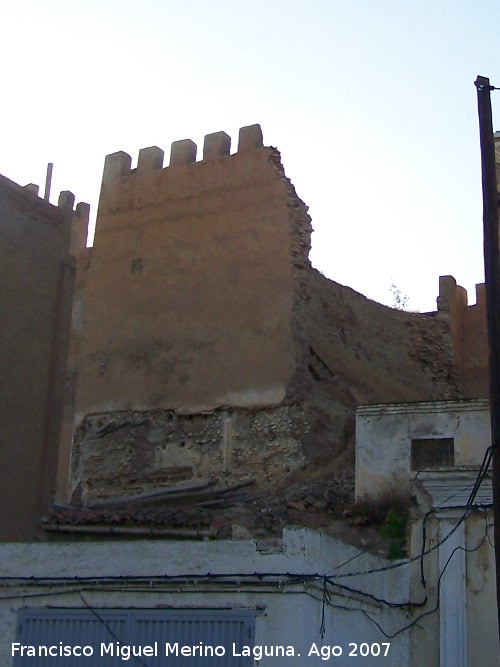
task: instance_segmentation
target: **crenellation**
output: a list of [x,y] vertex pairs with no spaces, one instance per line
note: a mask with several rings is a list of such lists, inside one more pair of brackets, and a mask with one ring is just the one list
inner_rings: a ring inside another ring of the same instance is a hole
[[68,191],[61,191],[59,196],[58,203],[58,208],[62,209],[66,211],[73,211],[74,204],[75,200],[75,196],[72,192]]
[[476,305],[479,306],[486,308],[486,287],[485,283],[478,283],[480,284],[476,284],[475,288],[476,292]]
[[23,189],[37,196],[39,195],[39,187],[37,184],[31,183],[24,186],[23,185]]
[[129,175],[131,170],[131,156],[122,151],[121,151],[107,155],[105,159],[102,181],[102,185],[110,185],[118,181],[123,177]]
[[203,156],[203,160],[211,160],[230,155],[231,138],[226,132],[221,131],[205,135],[204,139]]
[[500,164],[500,132],[496,131],[498,132],[494,132],[494,136],[495,156],[495,160],[496,164]]
[[79,202],[76,207],[75,211],[75,215],[83,220],[87,221],[88,222],[89,221],[90,213],[90,205],[87,203],[83,202]]
[[456,280],[451,276],[441,276],[439,280],[439,296],[437,300],[438,311],[448,319],[455,359],[463,390],[464,398],[488,396],[487,369],[488,361],[486,323],[486,297],[484,284],[476,284],[476,305],[468,306],[467,290],[457,284]]
[[139,154],[137,167],[137,171],[142,172],[154,170],[160,170],[163,168],[164,156],[164,152],[160,147],[155,146],[140,149]]
[[437,307],[440,312],[449,312],[453,309],[467,307],[468,301],[467,291],[462,287],[457,284],[456,279],[452,276],[439,276],[439,295],[437,299]]
[[71,231],[70,254],[77,257],[86,247],[90,214],[90,205],[79,201],[73,214]]
[[261,128],[259,124],[252,125],[240,128],[239,133],[238,152],[259,148],[263,147],[263,136]]
[[437,299],[436,299],[438,311],[442,311],[446,312],[450,310],[450,304],[451,300],[456,288],[457,283],[454,277],[449,275],[447,276],[439,276],[439,293]]
[[172,142],[170,157],[170,167],[174,167],[196,162],[197,146],[192,140],[188,139]]
[[[108,187],[122,183],[124,178],[129,178],[137,173],[145,175],[149,172],[159,172],[163,170],[184,165],[197,163],[197,144],[190,139],[184,139],[172,142],[168,166],[164,167],[164,151],[157,146],[140,149],[138,159],[137,167],[132,169],[131,164],[132,160],[129,154],[121,151],[106,156],[102,182],[103,186]],[[208,134],[204,138],[202,159],[198,163],[213,161],[230,156],[231,138],[224,130]],[[244,152],[263,147],[263,137],[260,125],[256,124],[239,129],[238,153]],[[121,207],[125,193],[117,190],[112,202],[108,202],[110,208]]]
[[466,308],[468,305],[468,295],[467,291],[464,287],[457,285],[456,296],[458,306],[461,307]]

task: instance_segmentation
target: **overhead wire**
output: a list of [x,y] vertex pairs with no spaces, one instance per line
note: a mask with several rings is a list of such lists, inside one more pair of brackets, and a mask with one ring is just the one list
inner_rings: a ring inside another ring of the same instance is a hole
[[[270,583],[282,587],[292,583],[301,582],[305,585],[312,582],[322,583],[322,593],[320,598],[308,591],[304,591],[322,604],[321,631],[326,633],[326,625],[325,608],[329,607],[343,609],[347,611],[358,611],[377,627],[386,638],[392,639],[412,627],[422,619],[436,612],[440,603],[440,587],[443,576],[454,554],[460,550],[468,553],[476,551],[483,545],[488,538],[488,530],[489,526],[486,512],[484,512],[485,528],[484,534],[480,542],[473,548],[458,546],[453,549],[438,577],[436,601],[432,609],[423,612],[410,623],[405,625],[392,633],[388,632],[379,622],[364,609],[357,607],[349,607],[332,602],[331,594],[336,589],[351,596],[355,594],[371,600],[378,604],[392,608],[411,608],[425,606],[428,600],[417,602],[408,601],[402,602],[392,602],[376,596],[370,593],[340,584],[330,576],[315,574],[291,573],[246,573],[194,575],[164,575],[160,577],[140,577],[134,578],[139,581],[149,580],[164,583],[194,582],[202,579],[211,581],[224,579],[225,583],[237,585],[240,590],[244,579],[255,579],[249,585],[255,585],[257,579],[263,584]],[[99,580],[106,579],[109,585],[110,578],[92,578],[98,587],[84,587],[40,593],[20,593],[15,596],[2,596],[0,599],[26,598],[44,595],[60,595],[64,593],[78,593],[84,603],[100,622],[107,626],[105,621],[83,595],[84,591],[99,592],[103,586],[99,586]],[[112,578],[115,585],[121,584],[117,592],[123,592],[123,578]],[[46,585],[53,586],[56,578],[49,578]],[[109,627],[108,629],[117,641],[121,641]],[[267,582],[263,580],[273,576],[274,582]],[[30,578],[33,584],[39,584],[35,578]],[[155,591],[150,586],[147,592]],[[147,663],[138,661],[146,667]]]
[[[337,607],[351,611],[359,611],[378,628],[385,637],[391,639],[414,626],[419,620],[436,612],[440,603],[440,587],[442,578],[454,554],[459,550],[470,552],[476,551],[487,540],[492,545],[489,535],[486,511],[491,505],[473,505],[479,489],[487,474],[491,460],[493,447],[489,447],[485,453],[480,470],[477,475],[466,505],[461,507],[440,505],[428,511],[424,517],[419,517],[415,520],[422,520],[423,531],[422,550],[420,554],[409,559],[381,567],[362,571],[334,574],[333,573],[367,552],[361,552],[337,566],[327,575],[296,573],[208,573],[204,575],[165,575],[157,577],[91,577],[66,579],[59,577],[0,577],[0,581],[18,584],[40,586],[42,581],[48,586],[74,584],[78,582],[98,585],[104,581],[114,584],[135,581],[149,581],[151,591],[151,582],[166,583],[176,581],[193,582],[201,580],[223,580],[228,584],[235,584],[241,587],[241,580],[253,578],[263,583],[281,585],[291,583],[322,582],[322,605],[321,632],[323,637],[326,627],[325,606]],[[458,529],[465,520],[472,509],[483,511],[485,516],[485,533],[480,543],[475,548],[455,547],[448,558],[438,578],[436,602],[433,608],[424,612],[411,622],[392,634],[386,632],[378,622],[364,609],[348,607],[332,603],[329,587],[351,595],[355,594],[390,608],[419,607],[425,606],[428,601],[427,595],[419,602],[406,601],[402,602],[393,602],[362,590],[339,583],[339,579],[374,574],[398,568],[420,560],[422,584],[426,586],[423,568],[423,558],[440,548]],[[452,529],[433,546],[426,550],[426,522],[429,516],[449,509],[463,509],[463,512]],[[65,588],[64,593],[78,592],[83,602],[102,623],[106,624],[94,608],[90,606],[82,594],[84,590],[95,590],[95,588]],[[62,594],[60,590],[47,593],[19,594],[15,596],[0,596],[0,600]],[[448,501],[463,491],[463,489],[443,501]],[[120,643],[119,638],[108,628],[111,634]],[[146,667],[148,664],[139,659],[139,663]],[[272,577],[275,582],[263,581]]]

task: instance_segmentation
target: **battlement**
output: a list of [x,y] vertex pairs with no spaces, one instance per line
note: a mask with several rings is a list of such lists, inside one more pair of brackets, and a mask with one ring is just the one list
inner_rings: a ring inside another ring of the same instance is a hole
[[157,146],[140,149],[135,169],[130,155],[120,151],[106,157],[92,256],[85,279],[85,307],[76,408],[77,415],[124,408],[148,409],[160,405],[169,409],[196,410],[216,406],[250,407],[281,403],[298,367],[298,348],[293,333],[296,320],[297,293],[302,289],[295,270],[307,268],[311,228],[307,209],[284,174],[277,149],[264,146],[259,124],[239,129],[238,150],[231,155],[231,136],[221,131],[205,135],[201,160],[197,161],[197,145],[190,139],[172,142],[168,167],[164,167],[165,152]]
[[448,318],[455,356],[465,397],[488,397],[488,352],[486,322],[486,292],[484,283],[476,285],[476,304],[469,305],[467,291],[457,284],[456,280],[451,276],[441,276],[439,280],[439,295],[437,303],[439,313]]
[[[58,208],[64,211],[72,212],[79,217],[88,217],[90,207],[88,203],[80,202],[75,206],[75,196],[71,191],[67,190],[68,191],[61,191],[58,198],[57,208]],[[39,196],[40,188],[38,184],[30,183],[24,186],[21,186],[23,190],[37,197],[40,202],[45,202],[49,206],[53,206],[51,203]]]
[[22,186],[0,175],[1,185],[6,188],[5,193],[9,192],[17,198],[18,204],[23,201],[23,207],[27,211],[37,211],[37,218],[55,224],[60,224],[64,221],[70,221],[71,227],[71,239],[69,253],[76,257],[86,246],[90,213],[90,205],[84,202],[80,202],[75,206],[75,195],[70,191],[60,191],[57,207],[47,200],[39,196],[39,185],[32,183]]
[[447,276],[440,276],[439,281],[439,295],[437,298],[437,305],[438,311],[445,313],[458,309],[476,306],[482,308],[486,308],[486,300],[485,283],[476,284],[476,304],[469,305],[468,300],[468,294],[466,289],[459,285],[453,276]]
[[[176,141],[171,144],[169,165],[164,168],[164,151],[156,146],[144,148],[139,151],[138,161],[136,170],[132,168],[132,159],[130,155],[121,151],[106,156],[103,175],[103,186],[109,186],[136,173],[144,174],[150,172],[166,169],[171,169],[197,163],[197,145],[190,139]],[[222,131],[205,135],[202,158],[199,162],[208,162],[230,156],[231,137]],[[238,154],[263,147],[263,137],[260,125],[256,124],[240,128],[238,140]]]

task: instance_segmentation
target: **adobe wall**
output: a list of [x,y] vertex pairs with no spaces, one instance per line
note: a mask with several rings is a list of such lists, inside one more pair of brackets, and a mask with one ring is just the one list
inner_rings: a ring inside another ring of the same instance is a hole
[[365,403],[442,400],[481,396],[485,375],[482,341],[470,351],[481,316],[481,304],[477,310],[449,308],[442,289],[439,312],[427,314],[407,313],[378,304],[312,269],[308,260],[311,227],[307,209],[284,174],[277,150],[263,146],[259,125],[241,129],[237,153],[229,155],[230,138],[222,132],[206,136],[202,160],[196,162],[196,146],[189,140],[173,143],[169,167],[163,167],[163,151],[156,147],[141,150],[136,169],[124,152],[106,158],[94,249],[81,259],[73,316],[72,351],[68,385],[76,388],[72,465],[69,471],[70,422],[68,418],[61,481],[70,473],[70,494],[59,499],[84,505],[96,499],[196,481],[229,484],[255,479],[259,487],[278,492],[295,480],[311,479],[341,471],[353,474],[355,406]]
[[393,309],[370,300],[350,288],[328,279],[315,270],[304,271],[306,301],[304,305],[304,319],[308,352],[308,362],[301,407],[308,415],[308,432],[303,435],[303,449],[305,458],[319,469],[345,468],[354,474],[354,415],[356,406],[365,403],[454,399],[461,398],[463,393],[455,358],[448,318],[432,314],[411,313]]
[[489,397],[489,357],[486,310],[486,299],[485,284],[476,285],[476,305],[468,305],[467,291],[457,284],[456,280],[451,276],[441,276],[439,283],[438,311],[440,316],[448,320],[452,338],[457,370],[462,387],[464,398],[484,398]]
[[73,194],[61,193],[58,208],[38,198],[36,186],[24,188],[0,176],[0,274],[1,278],[0,307],[2,314],[2,326],[0,330],[0,402],[2,406],[2,418],[0,422],[0,504],[4,508],[0,522],[0,541],[16,541],[32,539],[37,531],[40,514],[52,505],[54,494],[69,323],[71,308],[74,267],[69,254],[72,229],[81,237],[88,221],[88,208],[79,207],[73,215]]
[[[62,420],[57,473],[56,501],[64,502],[66,500],[70,470],[70,464],[73,446],[74,415],[76,390],[78,373],[78,360],[81,336],[83,311],[85,299],[85,281],[88,271],[92,249],[86,247],[86,236],[80,235],[80,243],[74,247],[75,236],[72,232],[72,254],[75,258],[75,269],[72,310],[69,325],[69,340],[62,406]],[[88,208],[85,215],[88,222]]]
[[[116,478],[125,490],[216,476],[228,482],[257,476],[264,485],[269,475],[261,470],[263,460],[283,479],[302,462],[301,443],[297,433],[303,430],[302,416],[291,410],[299,369],[306,364],[302,334],[299,275],[308,265],[311,226],[307,210],[284,175],[277,150],[263,146],[259,125],[240,129],[237,153],[229,155],[230,138],[223,132],[205,136],[202,160],[196,162],[196,147],[189,139],[172,144],[169,167],[163,167],[163,151],[156,147],[141,150],[136,170],[131,168],[131,158],[122,152],[106,157],[94,246],[89,256],[81,258],[73,315],[72,348],[76,362],[69,367],[68,380],[76,389],[72,476],[71,486],[74,502],[116,492]],[[66,427],[60,469],[61,482],[67,472],[69,432]]]
[[307,306],[308,334],[313,357],[320,358],[325,366],[323,385],[337,385],[339,399],[351,405],[378,402],[437,400],[462,397],[463,389],[457,367],[449,319],[436,313],[413,313],[391,308],[370,300],[352,289],[327,279],[316,271],[310,271],[307,277],[309,298]]
[[[85,283],[85,303],[79,361],[76,413],[78,421],[87,414],[127,409],[138,410],[165,408],[194,412],[225,406],[251,407],[281,403],[296,369],[297,353],[292,331],[295,284],[292,270],[296,209],[301,207],[281,169],[277,150],[262,146],[262,136],[259,125],[241,129],[238,152],[229,156],[230,139],[224,132],[206,136],[202,161],[195,162],[196,146],[189,140],[173,143],[169,167],[163,168],[163,151],[155,147],[141,150],[136,170],[130,168],[131,158],[123,152],[106,158],[96,229],[95,242]],[[307,262],[309,219],[303,206],[299,213],[307,236],[304,257]]]

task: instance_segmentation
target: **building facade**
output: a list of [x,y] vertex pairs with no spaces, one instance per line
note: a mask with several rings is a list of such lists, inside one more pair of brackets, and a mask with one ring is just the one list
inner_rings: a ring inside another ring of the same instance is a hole
[[[192,140],[173,142],[168,167],[158,146],[140,150],[136,167],[123,151],[106,158],[93,248],[85,248],[88,208],[64,194],[57,209],[12,183],[0,192],[5,255],[19,256],[21,271],[10,273],[4,305],[9,313],[4,362],[10,430],[4,436],[6,502],[14,509],[4,520],[0,560],[2,581],[0,654],[4,665],[83,664],[70,646],[91,647],[94,664],[122,664],[128,649],[137,664],[205,664],[208,657],[227,665],[315,664],[335,659],[337,664],[422,665],[422,654],[429,665],[484,665],[497,652],[492,614],[479,625],[472,611],[494,604],[488,479],[468,506],[465,492],[477,477],[487,440],[487,358],[484,290],[479,286],[475,306],[451,276],[441,277],[437,311],[425,314],[402,312],[377,304],[321,275],[309,265],[311,220],[284,171],[277,149],[264,146],[259,125],[240,129],[236,152],[224,131],[206,135],[200,160]],[[68,646],[69,655],[28,655],[20,646]],[[397,537],[386,536],[393,520],[400,526]],[[366,496],[380,516],[361,507]],[[8,357],[19,359],[9,376]],[[394,509],[390,496],[406,499]],[[211,646],[221,654],[200,655]]]

